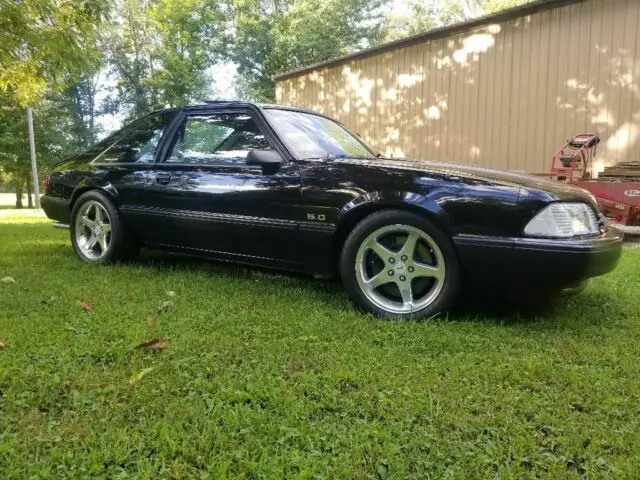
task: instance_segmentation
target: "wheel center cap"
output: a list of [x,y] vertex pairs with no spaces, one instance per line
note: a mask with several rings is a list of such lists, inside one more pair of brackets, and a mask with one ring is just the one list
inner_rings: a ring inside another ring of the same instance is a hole
[[399,271],[404,270],[405,268],[405,266],[403,262],[401,261],[399,261],[396,266],[396,270]]

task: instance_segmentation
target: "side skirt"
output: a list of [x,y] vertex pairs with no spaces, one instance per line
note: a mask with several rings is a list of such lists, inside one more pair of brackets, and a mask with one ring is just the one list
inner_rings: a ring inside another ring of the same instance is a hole
[[228,253],[224,252],[165,244],[156,244],[152,245],[144,245],[150,250],[154,250],[178,254],[191,257],[204,258],[222,262],[274,269],[279,270],[313,275],[315,272],[305,269],[304,266],[298,263],[269,258],[246,255]]

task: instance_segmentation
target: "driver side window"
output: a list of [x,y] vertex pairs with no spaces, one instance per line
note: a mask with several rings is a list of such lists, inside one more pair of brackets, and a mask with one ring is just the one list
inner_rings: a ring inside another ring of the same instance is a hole
[[191,116],[186,119],[178,131],[171,153],[165,162],[172,163],[209,164],[221,164],[232,165],[245,164],[248,153],[253,150],[271,150],[270,145],[251,116],[243,113],[222,113],[220,114]]

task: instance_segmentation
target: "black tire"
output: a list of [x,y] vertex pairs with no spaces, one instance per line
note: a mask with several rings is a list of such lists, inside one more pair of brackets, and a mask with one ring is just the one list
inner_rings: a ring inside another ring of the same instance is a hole
[[[108,197],[96,190],[92,190],[84,193],[80,196],[74,204],[70,218],[70,237],[73,248],[77,256],[86,263],[95,264],[110,264],[133,259],[139,253],[139,245],[137,240],[128,230],[124,224],[120,213],[113,203]],[[78,243],[76,232],[77,224],[76,220],[79,212],[87,202],[98,202],[106,211],[109,217],[109,222],[111,226],[110,241],[109,245],[104,255],[99,258],[91,258],[84,254]]]
[[[449,237],[431,221],[424,216],[404,210],[386,209],[371,214],[358,223],[348,236],[343,246],[340,262],[340,272],[343,284],[354,303],[363,310],[382,317],[401,319],[410,319],[429,318],[450,308],[456,300],[462,287],[463,278],[461,265],[453,244]],[[416,228],[432,239],[440,250],[444,260],[445,270],[444,279],[439,291],[433,300],[422,308],[406,313],[391,312],[377,305],[368,298],[359,284],[356,274],[356,258],[361,244],[374,232],[381,228],[395,225],[401,225]]]

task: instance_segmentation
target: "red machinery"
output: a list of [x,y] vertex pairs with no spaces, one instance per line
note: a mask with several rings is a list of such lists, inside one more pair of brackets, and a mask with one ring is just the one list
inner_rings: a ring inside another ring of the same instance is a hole
[[640,162],[632,162],[620,163],[606,169],[598,175],[597,179],[591,179],[591,165],[596,153],[596,148],[601,139],[594,133],[588,133],[574,136],[558,149],[552,158],[550,172],[545,175],[566,182],[587,190],[595,196],[602,211],[621,230],[627,233],[640,234]]
[[563,180],[571,182],[577,180],[590,178],[590,166],[596,154],[596,148],[600,140],[597,134],[586,133],[588,134],[580,134],[570,139],[560,148],[556,152],[552,158],[551,165],[550,175],[555,177],[559,180]]

